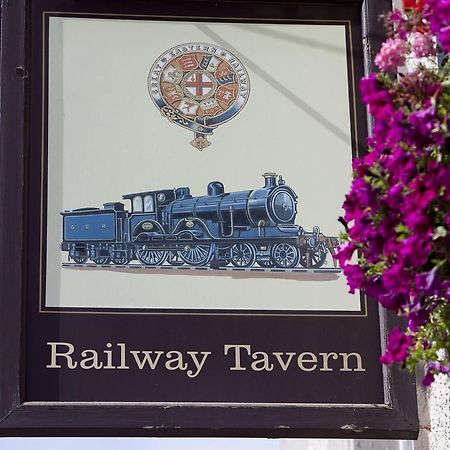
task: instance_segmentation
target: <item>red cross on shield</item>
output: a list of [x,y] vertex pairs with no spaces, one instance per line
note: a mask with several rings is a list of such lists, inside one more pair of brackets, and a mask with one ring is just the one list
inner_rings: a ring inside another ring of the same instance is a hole
[[202,72],[197,71],[192,74],[186,78],[185,85],[188,92],[193,95],[197,97],[201,97],[208,94],[214,86],[210,78],[206,74]]

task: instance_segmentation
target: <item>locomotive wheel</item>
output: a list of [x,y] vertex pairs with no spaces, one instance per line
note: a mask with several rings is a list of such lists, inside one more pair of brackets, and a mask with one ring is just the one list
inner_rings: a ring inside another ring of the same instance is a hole
[[260,267],[267,268],[271,268],[275,265],[270,261],[268,260],[258,260],[257,262]]
[[110,260],[109,257],[99,257],[95,258],[91,258],[94,263],[98,265],[104,265],[109,264]]
[[326,259],[326,252],[318,248],[319,249],[314,249],[306,252],[302,252],[300,259],[300,263],[303,267],[308,268],[320,268],[324,263]]
[[181,258],[177,252],[169,252],[169,254],[167,258],[167,262],[171,265],[174,266],[178,266],[183,265],[183,261],[179,259]]
[[231,263],[236,267],[252,267],[256,260],[256,249],[253,244],[245,243],[239,243],[233,245],[231,249]]
[[298,248],[291,244],[285,243],[280,243],[273,246],[271,252],[271,260],[273,264],[277,267],[282,268],[292,268],[296,267],[298,263],[300,258],[300,254]]
[[231,261],[230,254],[231,256],[231,248],[229,247],[226,247],[219,249],[219,257],[218,255],[219,262],[219,266],[221,267],[225,267],[229,265]]
[[159,250],[155,250],[147,249],[145,245],[140,245],[136,248],[135,252],[137,259],[143,264],[149,266],[157,266],[163,263],[167,256],[167,251]]
[[120,258],[114,258],[112,259],[112,263],[115,265],[125,265],[129,263],[131,261],[128,258],[124,257]]
[[186,245],[183,250],[179,250],[178,254],[180,257],[186,264],[196,266],[201,266],[207,264],[210,260],[212,256],[212,249],[211,245],[191,244],[193,245]]
[[87,257],[74,257],[72,258],[74,262],[78,264],[82,264],[86,262],[87,261]]

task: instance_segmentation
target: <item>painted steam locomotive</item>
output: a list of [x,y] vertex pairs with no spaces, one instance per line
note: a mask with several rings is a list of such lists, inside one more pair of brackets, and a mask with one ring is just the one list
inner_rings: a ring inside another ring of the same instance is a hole
[[320,268],[325,262],[328,251],[332,255],[339,242],[337,238],[324,236],[316,226],[311,233],[294,223],[297,211],[297,196],[281,177],[274,173],[264,173],[265,185],[260,189],[226,193],[222,182],[214,181],[208,184],[207,195],[193,197],[188,186],[174,189],[150,191],[123,195],[122,199],[131,200],[132,211],[125,210],[123,202],[105,203],[102,208],[83,208],[63,212],[63,238],[61,249],[68,252],[68,259],[80,264],[90,260],[99,265],[113,264],[124,265],[136,259],[145,266],[174,265],[205,266],[216,267],[230,265],[240,268],[252,267],[256,262],[261,268],[273,267],[287,269],[300,265],[306,268]]

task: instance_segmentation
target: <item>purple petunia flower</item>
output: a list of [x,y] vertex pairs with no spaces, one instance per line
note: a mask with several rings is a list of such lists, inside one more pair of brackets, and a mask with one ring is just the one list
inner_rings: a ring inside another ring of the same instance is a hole
[[450,51],[450,0],[426,0],[428,8],[426,8],[424,16],[429,22],[431,31],[436,34],[442,47],[446,52]]
[[[396,328],[389,334],[385,354],[379,359],[386,364],[406,361],[416,339],[415,335],[421,327],[430,323],[436,308],[445,299],[450,303],[450,281],[448,277],[448,249],[450,245],[450,167],[446,153],[450,142],[450,116],[448,109],[449,86],[441,78],[441,70],[418,66],[415,71],[399,75],[383,73],[371,74],[360,82],[362,98],[374,120],[372,135],[368,140],[369,152],[353,163],[355,177],[344,203],[346,229],[349,243],[340,248],[336,256],[344,272],[351,294],[358,288],[375,299],[384,307],[406,318],[408,326],[407,334]],[[435,50],[434,35],[445,50],[450,50],[450,0],[409,0],[405,13],[394,12],[389,16],[391,38],[384,43],[376,58],[376,63],[382,71],[394,72],[405,63],[405,54],[411,52],[416,58],[431,55]],[[424,384],[432,383],[436,373],[450,373],[450,365],[429,363]],[[358,264],[351,264],[350,260],[358,248],[361,257]]]
[[378,299],[379,303],[385,308],[389,310],[396,311],[396,312],[400,310],[402,305],[406,303],[408,297],[404,295],[398,293],[394,291],[395,292],[387,292],[379,296]]
[[382,276],[382,281],[385,288],[387,292],[399,292],[405,294],[409,292],[410,276],[408,272],[401,263],[396,263],[392,265],[392,266],[385,270]]
[[384,355],[380,357],[380,361],[384,364],[391,364],[394,362],[403,362],[409,354],[409,347],[412,343],[412,338],[401,331],[400,327],[396,327],[389,333],[388,338],[386,349]]
[[422,381],[422,385],[424,386],[428,386],[434,381],[435,377],[435,376],[432,372],[428,371]]
[[346,265],[344,268],[344,273],[347,279],[347,283],[349,287],[349,292],[353,294],[355,290],[361,288],[363,284],[365,278],[365,274],[363,269],[358,265]]
[[352,243],[348,243],[345,245],[343,245],[339,247],[337,252],[336,257],[338,259],[340,267],[344,267],[345,266],[347,261],[349,261],[352,257],[352,256],[356,249],[356,246]]
[[427,372],[422,382],[423,385],[426,386],[430,385],[434,380],[435,379],[435,375],[439,373],[446,374],[450,373],[450,363],[449,365],[445,365],[437,361],[429,361],[427,364]]
[[438,271],[437,265],[430,270],[431,271],[425,272],[421,272],[415,276],[415,286],[417,291],[422,293],[427,296],[439,295],[441,287],[439,276],[437,275]]

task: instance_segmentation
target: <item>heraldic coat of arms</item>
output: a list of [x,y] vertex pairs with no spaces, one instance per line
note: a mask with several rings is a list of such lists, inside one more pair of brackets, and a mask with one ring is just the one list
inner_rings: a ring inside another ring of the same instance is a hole
[[207,139],[219,125],[230,120],[240,112],[247,102],[250,90],[249,76],[246,69],[236,56],[229,51],[212,44],[200,43],[186,43],[174,47],[166,51],[156,60],[151,69],[148,78],[148,86],[150,95],[154,103],[160,110],[162,115],[172,122],[194,132],[194,138],[190,144],[201,151],[211,144]]

